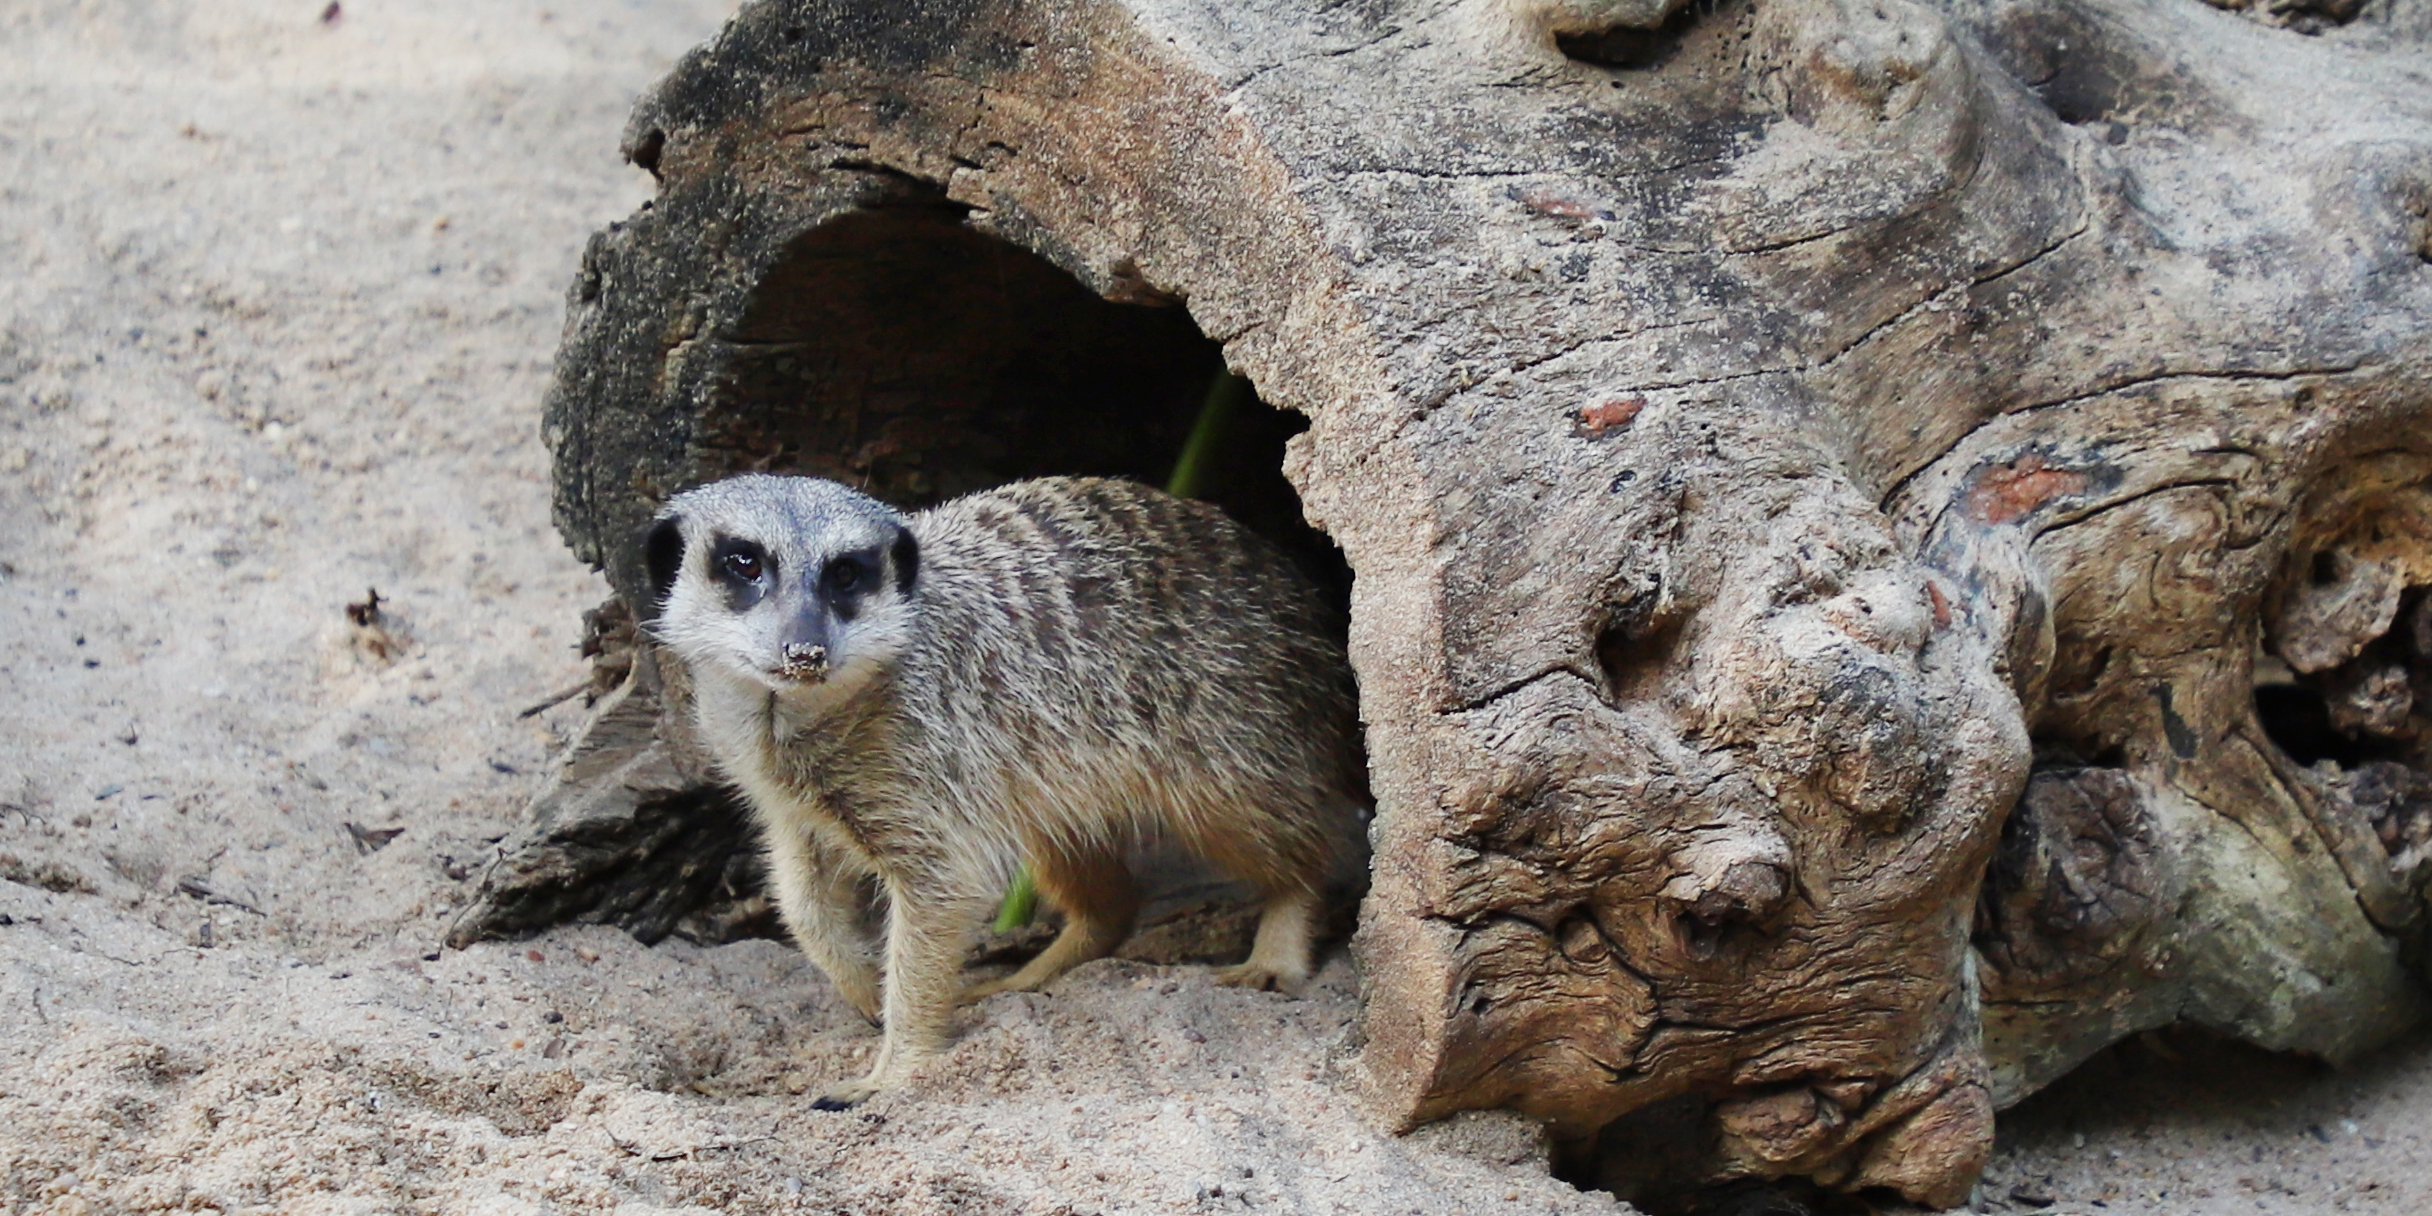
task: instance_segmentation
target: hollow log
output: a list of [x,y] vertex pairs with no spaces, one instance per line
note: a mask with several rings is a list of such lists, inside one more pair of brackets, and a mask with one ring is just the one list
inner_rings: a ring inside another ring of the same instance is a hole
[[[1372,887],[1360,914],[1367,1090],[1396,1123],[1510,1105],[1548,1122],[1587,1176],[1628,1194],[1751,1176],[1960,1203],[1989,1151],[1994,1113],[2125,1034],[2178,1021],[2344,1061],[2423,1018],[2424,859],[2432,843],[2432,192],[2432,6],[2421,0],[1868,0],[1390,0],[1331,6],[1187,0],[760,0],[639,103],[624,152],[661,183],[656,201],[595,237],[581,266],[547,416],[561,532],[639,606],[638,527],[674,491],[745,468],[838,476],[909,507],[1010,478],[1067,471],[1162,478],[1216,369],[1246,374],[1273,412],[1240,439],[1224,505],[1326,568],[1339,545],[1377,809]],[[584,874],[628,874],[635,854],[570,862],[541,824],[509,847],[467,932],[506,930],[548,915],[630,916],[579,896]],[[713,781],[685,742],[680,697],[657,693],[648,779],[597,762],[568,781],[649,806]],[[710,831],[690,873],[719,871],[733,840]]]

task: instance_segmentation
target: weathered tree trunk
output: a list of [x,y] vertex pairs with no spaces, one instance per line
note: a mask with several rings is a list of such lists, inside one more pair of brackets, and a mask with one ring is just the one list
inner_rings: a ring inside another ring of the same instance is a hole
[[[1757,1174],[1959,1202],[1988,1151],[1993,1112],[2128,1032],[2185,1019],[2271,1046],[2345,1059],[2416,1021],[2432,742],[2414,705],[2432,685],[2432,9],[2419,0],[2304,0],[2232,13],[2169,0],[1786,0],[1308,4],[1167,0],[766,3],[688,59],[636,112],[626,151],[663,184],[656,204],[598,236],[585,258],[548,416],[563,534],[638,604],[637,527],[675,489],[745,467],[827,473],[911,505],[1008,477],[1078,470],[1162,477],[1218,356],[1309,425],[1283,460],[1300,500],[1354,569],[1351,633],[1378,801],[1373,882],[1359,933],[1374,1097],[1398,1121],[1504,1104],[1541,1116],[1622,1190]],[[1231,506],[1280,535],[1292,528],[1290,490],[1243,472]],[[540,828],[500,873],[553,874]]]

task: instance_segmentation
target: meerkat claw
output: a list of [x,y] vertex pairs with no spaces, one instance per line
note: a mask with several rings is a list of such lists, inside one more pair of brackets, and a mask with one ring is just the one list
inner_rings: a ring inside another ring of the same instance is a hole
[[864,1081],[838,1086],[812,1102],[812,1109],[818,1111],[842,1111],[858,1106],[879,1092],[879,1087]]

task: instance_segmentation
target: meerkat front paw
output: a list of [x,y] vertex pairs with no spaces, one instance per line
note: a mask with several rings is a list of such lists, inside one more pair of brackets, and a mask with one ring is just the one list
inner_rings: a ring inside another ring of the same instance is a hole
[[859,981],[841,981],[837,983],[838,990],[845,999],[871,1026],[883,1028],[882,998],[875,974]]
[[882,1087],[867,1077],[833,1087],[812,1103],[812,1109],[819,1111],[839,1111],[852,1108],[875,1096]]

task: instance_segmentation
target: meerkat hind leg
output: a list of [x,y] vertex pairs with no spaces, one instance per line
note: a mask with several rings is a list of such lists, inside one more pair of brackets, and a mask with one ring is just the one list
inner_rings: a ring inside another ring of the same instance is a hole
[[1216,978],[1221,984],[1297,994],[1310,977],[1313,939],[1322,905],[1322,895],[1313,889],[1288,889],[1270,896],[1261,914],[1250,955],[1243,963],[1217,970]]
[[970,1002],[1001,992],[1034,990],[1074,966],[1105,956],[1121,945],[1131,932],[1142,900],[1139,885],[1120,855],[1104,849],[1077,854],[1055,855],[1043,853],[1032,860],[1034,877],[1042,893],[1066,914],[1066,923],[1054,942],[1012,975],[970,987],[963,996]]

